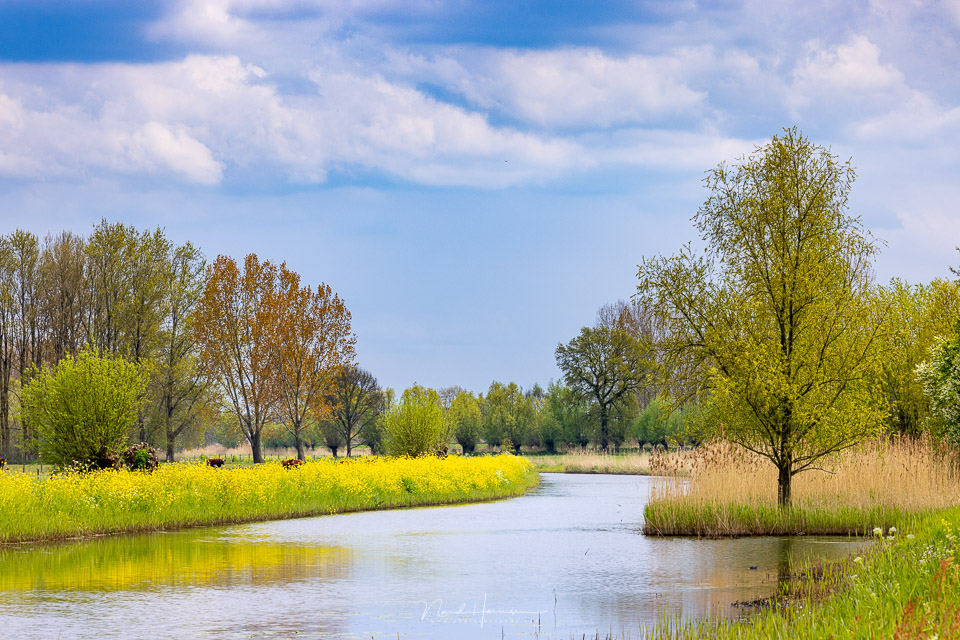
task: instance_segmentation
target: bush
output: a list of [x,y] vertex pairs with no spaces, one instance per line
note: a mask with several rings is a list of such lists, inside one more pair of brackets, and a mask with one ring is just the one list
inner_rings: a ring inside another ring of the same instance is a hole
[[445,446],[446,427],[442,405],[438,393],[434,390],[415,385],[403,392],[399,402],[395,403],[383,417],[383,421],[387,450],[391,455],[406,455],[412,457],[436,452]]
[[60,468],[105,468],[117,466],[119,455],[127,440],[129,427],[134,424],[143,403],[143,397],[147,382],[147,374],[135,365],[117,356],[102,355],[86,348],[75,357],[67,356],[52,369],[33,370],[33,379],[23,388],[23,418],[37,433],[40,455],[44,462]]
[[159,461],[157,450],[146,443],[141,442],[140,444],[130,446],[121,452],[119,456],[119,461],[122,466],[131,471],[152,471],[157,468]]

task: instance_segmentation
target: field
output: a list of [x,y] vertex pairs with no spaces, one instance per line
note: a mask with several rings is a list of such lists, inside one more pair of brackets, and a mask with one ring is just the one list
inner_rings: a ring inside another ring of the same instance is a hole
[[162,465],[152,473],[115,471],[35,477],[15,470],[0,472],[0,543],[61,539],[120,532],[175,529],[191,526],[240,522],[386,508],[478,501],[518,495],[537,483],[537,475],[526,460],[509,455],[471,458],[358,458],[337,462],[327,459],[312,461],[289,471],[273,460],[262,465],[215,469],[198,462]]
[[956,505],[960,492],[960,475],[954,455],[939,452],[926,441],[899,440],[871,442],[824,460],[821,469],[806,471],[793,478],[793,508],[786,510],[776,508],[776,471],[769,461],[724,442],[701,447],[687,457],[677,471],[689,471],[689,477],[678,476],[661,478],[654,485],[645,513],[645,533],[661,535],[726,536],[731,535],[832,534],[868,535],[875,527],[902,527],[918,515]]

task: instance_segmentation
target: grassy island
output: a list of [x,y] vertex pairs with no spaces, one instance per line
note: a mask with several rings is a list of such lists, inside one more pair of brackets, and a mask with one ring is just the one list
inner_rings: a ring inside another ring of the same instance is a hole
[[150,473],[111,470],[91,473],[52,475],[41,479],[9,470],[0,474],[0,543],[52,540],[122,532],[168,530],[203,525],[234,523],[356,511],[481,501],[519,495],[538,483],[538,476],[527,460],[509,455],[466,458],[367,458],[311,461],[289,471],[274,461],[252,467],[216,469],[197,463],[167,464]]

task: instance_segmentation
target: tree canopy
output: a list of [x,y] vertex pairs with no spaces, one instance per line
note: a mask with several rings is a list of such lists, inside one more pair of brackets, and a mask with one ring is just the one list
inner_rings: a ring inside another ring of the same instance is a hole
[[852,445],[881,427],[883,412],[874,389],[883,313],[869,296],[876,245],[857,217],[847,214],[849,191],[856,175],[852,167],[790,128],[731,167],[724,163],[708,173],[704,183],[712,193],[693,219],[706,249],[699,255],[688,244],[677,256],[646,259],[639,267],[638,300],[657,312],[664,331],[659,352],[698,365],[668,368],[677,376],[689,371],[705,375],[711,407],[726,437],[771,460],[778,469],[778,504],[790,505],[792,476],[817,464],[824,456]]

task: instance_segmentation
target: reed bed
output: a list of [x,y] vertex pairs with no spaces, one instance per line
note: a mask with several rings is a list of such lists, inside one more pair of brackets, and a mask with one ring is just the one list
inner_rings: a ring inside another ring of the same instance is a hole
[[547,472],[601,474],[649,475],[683,474],[689,471],[691,465],[684,460],[691,454],[687,451],[615,454],[592,451],[573,451],[555,455],[542,455],[529,458],[538,471]]
[[135,531],[165,530],[201,525],[242,522],[353,511],[478,501],[518,495],[537,483],[537,475],[527,460],[509,455],[473,458],[365,458],[334,462],[328,459],[312,461],[288,471],[277,462],[229,469],[215,469],[199,463],[164,464],[152,473],[109,470],[94,473],[53,475],[42,479],[13,471],[0,474],[0,543],[47,540]]
[[[659,535],[731,536],[746,535],[823,534],[868,535],[876,527],[903,527],[919,514],[960,504],[960,475],[955,454],[937,450],[926,440],[873,441],[823,460],[821,469],[804,471],[793,478],[793,507],[779,510],[776,501],[777,482],[775,469],[769,461],[726,442],[716,442],[700,448],[684,458],[673,477],[661,478],[654,483],[645,513],[644,533]],[[688,469],[690,477],[678,477]]]

